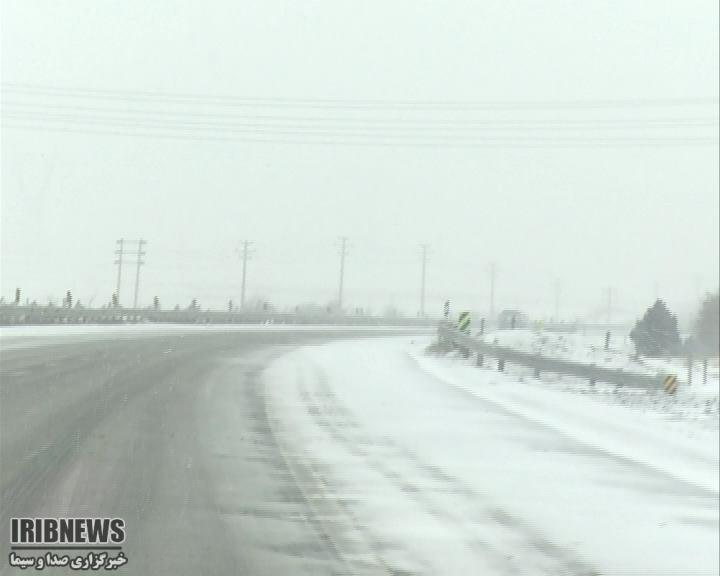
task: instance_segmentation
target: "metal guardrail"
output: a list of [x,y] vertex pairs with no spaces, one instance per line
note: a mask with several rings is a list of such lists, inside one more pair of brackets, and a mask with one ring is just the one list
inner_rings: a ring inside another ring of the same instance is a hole
[[193,309],[171,310],[112,308],[71,308],[10,305],[12,306],[0,306],[0,325],[91,324],[152,323],[219,324],[261,324],[265,323],[306,325],[313,324],[372,326],[425,327],[432,330],[438,319],[370,316],[334,314],[299,313],[281,313],[258,311],[213,311]]
[[480,363],[485,355],[496,358],[500,361],[500,370],[506,362],[534,368],[537,377],[542,372],[546,372],[569,375],[582,379],[588,380],[592,383],[599,382],[604,382],[620,386],[634,387],[652,390],[664,389],[670,393],[675,393],[667,388],[669,379],[674,375],[662,374],[651,375],[631,372],[620,369],[614,369],[606,368],[592,364],[585,364],[543,356],[493,344],[489,344],[476,339],[446,322],[441,322],[438,329],[439,338],[449,341],[455,345],[475,352],[479,355]]

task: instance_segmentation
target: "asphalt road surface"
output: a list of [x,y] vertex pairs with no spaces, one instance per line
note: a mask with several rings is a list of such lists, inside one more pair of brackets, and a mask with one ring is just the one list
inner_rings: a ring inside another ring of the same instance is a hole
[[[679,466],[669,472],[628,456],[611,443],[586,441],[501,403],[521,393],[526,406],[542,409],[547,417],[573,420],[572,396],[554,396],[546,391],[492,385],[496,372],[468,367],[484,384],[460,389],[422,369],[404,350],[410,338],[383,340],[371,338],[387,331],[324,331],[127,333],[120,337],[39,339],[2,346],[0,366],[0,574],[29,574],[9,565],[11,517],[121,517],[126,521],[125,564],[118,573],[135,575],[233,574],[252,575],[353,575],[460,574],[576,576],[643,574],[717,574],[717,487],[687,480],[690,471],[717,469],[717,460],[665,440]],[[597,416],[601,430],[610,435],[618,425]],[[51,568],[49,574],[70,574],[70,569]],[[360,344],[340,340],[368,338]],[[603,407],[592,403],[590,416]]]
[[126,520],[127,534],[123,549],[129,563],[119,570],[126,574],[340,574],[346,571],[321,522],[317,521],[277,445],[267,416],[259,374],[269,361],[297,345],[373,334],[331,331],[300,334],[275,332],[148,335],[140,337],[4,350],[1,354],[0,419],[0,545],[3,550],[1,573],[21,573],[8,565],[10,517],[120,517]]

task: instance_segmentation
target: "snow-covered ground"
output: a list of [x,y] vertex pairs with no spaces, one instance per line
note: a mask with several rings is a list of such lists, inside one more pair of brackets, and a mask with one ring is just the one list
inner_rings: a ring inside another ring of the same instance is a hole
[[688,361],[685,357],[662,358],[635,358],[632,342],[626,333],[618,332],[611,333],[609,350],[604,350],[605,338],[605,331],[580,331],[573,333],[544,332],[523,329],[521,330],[505,330],[488,333],[483,336],[484,341],[561,359],[613,368],[620,368],[628,371],[652,374],[663,373],[677,375],[679,386],[679,396],[687,400],[691,398],[703,404],[708,401],[717,405],[718,391],[720,387],[720,371],[717,357],[707,359],[707,377],[703,381],[703,368],[702,359],[694,358],[691,382],[688,386]]
[[403,337],[303,347],[281,357],[264,374],[268,414],[285,456],[315,513],[353,573],[573,575],[682,574],[717,574],[719,566],[717,411],[699,418],[693,413],[680,417],[647,402],[625,403],[598,391],[579,392],[568,385],[535,380],[516,372],[474,367],[467,359],[425,356],[424,349],[431,339]]
[[[432,339],[399,333],[393,336],[300,347],[278,358],[263,374],[267,413],[282,453],[315,514],[306,521],[320,524],[351,574],[611,575],[644,574],[719,574],[719,447],[717,391],[681,385],[676,396],[585,383],[551,375],[536,380],[529,369],[508,365],[501,374],[489,358],[483,368],[456,354],[440,357],[424,354]],[[0,329],[0,349],[88,339],[133,337],[175,331],[345,329],[341,327],[125,325],[119,326],[12,327]],[[576,337],[572,344],[556,335],[545,341],[543,353],[566,354],[584,362],[588,342]],[[503,345],[528,346],[534,337],[516,331],[492,335]]]

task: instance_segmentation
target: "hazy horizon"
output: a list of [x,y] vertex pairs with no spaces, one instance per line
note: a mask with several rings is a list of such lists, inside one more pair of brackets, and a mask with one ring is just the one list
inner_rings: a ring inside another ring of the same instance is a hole
[[[146,307],[157,294],[163,307],[186,306],[196,297],[203,308],[225,308],[229,299],[240,303],[241,262],[237,253],[243,239],[254,243],[247,278],[247,300],[266,299],[280,310],[310,301],[323,305],[337,298],[339,268],[338,237],[348,237],[343,304],[381,312],[390,304],[413,316],[420,308],[421,243],[428,244],[426,312],[438,315],[446,298],[458,309],[488,310],[491,261],[497,264],[495,309],[518,308],[536,317],[554,317],[558,285],[560,318],[605,319],[608,286],[613,289],[613,320],[637,318],[658,296],[686,323],[704,293],[718,288],[718,2],[626,2],[619,8],[603,3],[411,3],[293,2],[178,4],[6,1],[2,7],[2,213],[0,295],[11,300],[17,286],[29,300],[60,302],[67,289],[86,306],[108,303],[115,288],[114,250],[117,238],[147,240],[139,303]],[[123,304],[133,299],[134,267],[124,269]]]

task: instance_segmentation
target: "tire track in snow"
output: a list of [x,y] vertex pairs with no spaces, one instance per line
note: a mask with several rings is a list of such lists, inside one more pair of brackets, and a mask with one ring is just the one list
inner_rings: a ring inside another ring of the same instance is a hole
[[[452,530],[462,532],[468,547],[491,561],[499,574],[527,574],[529,557],[523,556],[522,565],[512,556],[486,542],[478,533],[481,525],[497,533],[497,526],[501,526],[508,541],[507,549],[532,551],[533,573],[557,576],[591,576],[599,573],[576,556],[572,552],[552,543],[519,519],[501,509],[489,506],[477,507],[485,499],[480,493],[436,466],[422,461],[418,455],[387,437],[371,437],[351,412],[341,403],[328,384],[327,377],[318,365],[314,364],[314,391],[309,390],[305,382],[299,381],[299,392],[307,410],[319,428],[323,429],[332,439],[354,458],[362,460],[373,470],[382,476],[405,498],[412,500],[437,520],[452,525]],[[424,490],[418,482],[410,481],[390,463],[402,461],[400,469],[409,467],[415,471],[412,477],[429,479],[434,488],[430,491]],[[457,510],[473,510],[472,522]],[[452,507],[446,506],[449,498],[457,500]],[[378,456],[378,448],[385,453]]]
[[[333,497],[338,492],[333,491],[319,461],[308,455],[302,456],[289,445],[284,436],[279,430],[280,421],[274,414],[271,404],[265,394],[263,400],[267,423],[279,452],[298,489],[313,516],[305,519],[326,543],[335,556],[345,567],[347,576],[385,574],[391,576],[403,576],[408,573],[393,568],[384,560],[380,552],[383,548],[383,544],[374,539],[366,528],[361,524],[346,499]],[[301,372],[297,371],[296,376],[301,390],[303,385]]]

